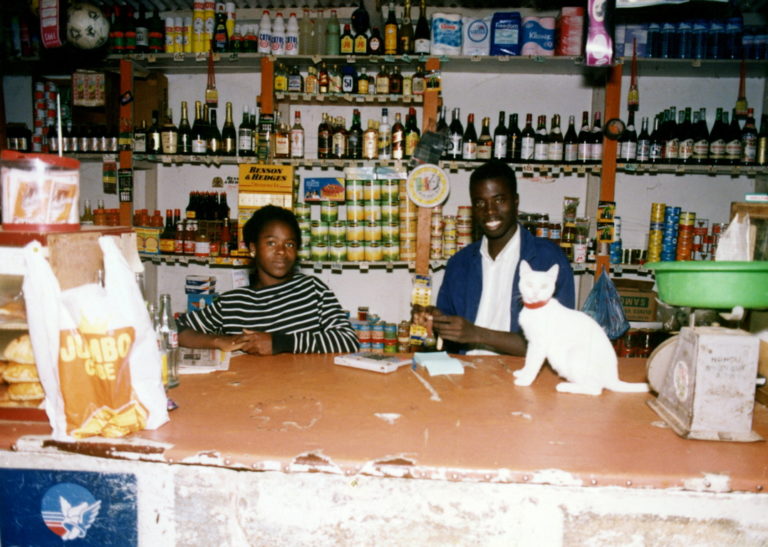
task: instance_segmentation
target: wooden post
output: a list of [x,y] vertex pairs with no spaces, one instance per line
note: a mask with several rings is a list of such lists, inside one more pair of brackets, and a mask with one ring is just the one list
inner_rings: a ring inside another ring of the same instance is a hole
[[269,56],[261,57],[261,92],[258,100],[260,112],[264,114],[272,114],[274,110],[274,63]]
[[[134,92],[133,71],[133,61],[122,59],[120,62],[120,95],[121,99],[129,92],[132,96]],[[127,132],[128,134],[132,134],[134,125],[133,120],[133,101],[127,102],[121,100],[119,109],[119,125],[121,133]],[[126,202],[120,201],[119,206],[119,224],[123,226],[132,226],[133,200]],[[132,169],[133,165],[132,154],[132,149],[119,150],[119,169]]]
[[[431,208],[419,207],[417,218],[416,251],[415,274],[429,275],[430,235]],[[422,126],[424,134],[430,128],[434,131],[436,124],[440,98],[440,90],[427,88],[424,95]],[[440,63],[438,59],[432,57],[427,60],[425,67],[427,73],[432,70],[440,70]]]

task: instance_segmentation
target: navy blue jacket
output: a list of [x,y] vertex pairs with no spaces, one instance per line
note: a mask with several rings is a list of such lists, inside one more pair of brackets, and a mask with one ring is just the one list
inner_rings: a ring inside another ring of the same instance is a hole
[[[482,272],[481,241],[476,241],[455,254],[447,263],[445,275],[438,294],[437,306],[444,314],[461,316],[473,323],[475,322],[482,292]],[[559,270],[554,297],[565,306],[574,309],[575,303],[574,277],[569,262],[559,246],[548,240],[534,237],[526,228],[519,224],[520,237],[520,260],[526,260],[534,270],[546,271],[554,264],[559,264]],[[519,315],[522,308],[522,300],[519,290],[519,262],[514,274],[512,300],[508,305],[511,313],[510,332],[520,332]]]

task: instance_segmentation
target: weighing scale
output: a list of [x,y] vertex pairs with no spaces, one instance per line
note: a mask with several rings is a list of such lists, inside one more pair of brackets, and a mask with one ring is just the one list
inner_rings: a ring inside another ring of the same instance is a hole
[[[692,326],[681,328],[680,334],[662,343],[648,358],[648,378],[651,387],[659,396],[647,403],[680,437],[692,439],[747,442],[764,440],[752,430],[760,341],[757,336],[740,329],[733,329],[716,326]],[[660,300],[671,305],[736,311],[738,307],[747,308],[768,308],[768,262],[684,262],[651,262],[645,266],[654,271]]]

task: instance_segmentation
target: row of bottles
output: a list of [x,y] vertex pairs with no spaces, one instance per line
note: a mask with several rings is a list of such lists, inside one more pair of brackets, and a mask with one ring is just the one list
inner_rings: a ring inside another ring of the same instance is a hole
[[574,115],[569,116],[567,131],[563,135],[560,114],[553,114],[548,130],[545,115],[538,115],[536,130],[533,125],[533,114],[527,113],[525,124],[521,131],[518,122],[518,114],[511,113],[507,122],[506,112],[500,112],[497,124],[491,133],[490,117],[484,117],[478,134],[473,113],[469,113],[465,127],[461,122],[460,108],[453,108],[450,125],[446,120],[446,107],[442,108],[436,129],[448,136],[443,158],[448,160],[483,161],[494,158],[512,162],[558,163],[598,163],[602,160],[603,136],[600,112],[595,112],[591,126],[588,112],[583,111],[581,128],[577,134]]
[[[417,124],[415,108],[411,107],[403,120],[401,113],[395,113],[394,122],[390,124],[389,109],[384,107],[380,120],[369,119],[365,131],[362,127],[360,111],[354,108],[351,126],[347,129],[344,117],[331,117],[324,113],[318,128],[317,147],[317,158],[322,159],[406,159],[412,156],[420,139],[420,132]],[[282,157],[278,153],[275,157]]]
[[161,230],[159,236],[158,248],[160,253],[164,255],[193,256],[205,258],[212,257],[229,257],[233,251],[237,249],[237,230],[234,221],[227,216],[220,219],[209,219],[197,218],[189,215],[189,209],[186,217],[182,218],[180,209],[167,209],[164,224],[159,211],[155,211],[152,219],[159,217]]
[[130,5],[120,5],[116,4],[109,9],[108,16],[110,20],[110,27],[108,41],[108,47],[113,54],[152,53],[163,53],[166,49],[166,24],[160,16],[157,7],[153,10],[151,16],[146,13],[142,3],[137,11]]
[[693,112],[690,106],[677,112],[676,107],[671,107],[654,117],[653,128],[649,128],[649,119],[645,116],[641,122],[641,130],[638,136],[634,123],[634,113],[630,112],[627,127],[619,140],[618,161],[627,162],[676,164],[735,165],[768,165],[768,115],[762,115],[759,132],[756,126],[753,110],[749,108],[745,123],[741,125],[734,110],[730,115],[722,108],[717,109],[714,123],[711,129],[707,126],[705,108]]
[[384,94],[409,96],[423,94],[427,88],[439,88],[439,77],[435,72],[426,73],[421,65],[417,65],[414,74],[402,74],[397,65],[389,68],[383,64],[376,74],[370,74],[365,66],[357,67],[353,64],[329,65],[324,61],[318,65],[308,67],[306,75],[301,74],[298,66],[287,67],[282,63],[276,63],[273,89],[277,92],[290,92],[316,94],[348,93],[366,95]]

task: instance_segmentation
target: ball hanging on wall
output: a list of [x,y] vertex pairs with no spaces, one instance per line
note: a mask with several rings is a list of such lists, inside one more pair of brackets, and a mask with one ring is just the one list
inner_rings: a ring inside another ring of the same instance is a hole
[[68,42],[81,49],[87,50],[99,48],[106,43],[109,33],[109,22],[105,17],[100,8],[87,3],[75,2],[68,8],[67,33],[66,32]]

